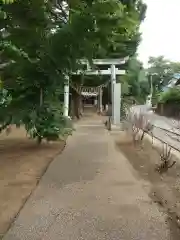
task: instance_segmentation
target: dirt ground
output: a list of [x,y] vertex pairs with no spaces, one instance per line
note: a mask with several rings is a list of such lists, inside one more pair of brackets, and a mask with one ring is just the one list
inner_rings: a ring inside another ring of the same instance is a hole
[[157,149],[157,146],[153,146],[146,138],[141,145],[135,146],[131,138],[126,132],[122,132],[119,138],[119,141],[116,142],[117,146],[123,153],[127,158],[133,167],[138,173],[140,177],[151,183],[151,190],[149,194],[153,201],[157,203],[161,209],[167,213],[167,222],[171,230],[174,234],[174,239],[180,239],[180,160],[173,155],[172,154],[171,161],[176,161],[176,164],[165,173],[161,174],[155,170],[157,166],[160,162],[160,149]]
[[65,141],[62,141],[54,143],[44,143],[43,142],[41,146],[37,146],[36,142],[29,139],[26,136],[25,130],[23,128],[19,129],[13,128],[11,132],[8,136],[4,133],[0,135],[0,239],[10,226],[10,225],[19,212],[22,207],[29,196],[37,184],[39,180],[47,168],[50,163],[54,158],[58,154],[64,149],[65,145]]

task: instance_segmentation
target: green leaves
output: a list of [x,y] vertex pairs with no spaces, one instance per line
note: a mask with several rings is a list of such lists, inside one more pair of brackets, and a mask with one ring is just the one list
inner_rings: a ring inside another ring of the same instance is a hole
[[135,98],[138,102],[142,103],[144,102],[146,97],[149,93],[149,84],[147,79],[145,70],[143,67],[141,62],[137,60],[136,56],[135,56],[131,58],[130,59],[128,63],[126,74],[125,76],[121,77],[122,88],[122,92],[123,96],[131,96]]
[[[79,59],[86,58],[91,62],[92,58],[115,57],[124,57],[134,55],[139,41],[139,28],[142,17],[142,10],[144,6],[141,1],[97,0],[68,0],[69,6],[65,6],[64,1],[24,0],[16,0],[9,4],[2,4],[2,14],[0,28],[1,32],[0,51],[0,57],[2,61],[6,63],[1,70],[1,77],[3,86],[11,97],[11,100],[6,107],[7,115],[11,117],[12,122],[19,122],[25,125],[29,134],[40,141],[44,138],[58,139],[66,127],[64,118],[62,116],[62,106],[59,107],[58,91],[62,93],[65,80],[65,76],[75,71],[79,68]],[[102,78],[96,78],[93,83],[103,82]],[[77,78],[73,77],[72,81],[78,82]],[[41,89],[43,97],[42,100],[40,95]],[[5,118],[1,121],[6,122]]]
[[0,0],[3,2],[1,3],[8,4],[13,3],[15,1],[13,0]]
[[170,80],[172,79],[174,74],[180,72],[180,63],[172,62],[162,56],[158,56],[160,57],[150,57],[149,60],[149,65],[148,72],[152,77],[152,79],[154,87],[156,87],[158,91],[161,90],[162,86],[163,86],[167,85]]
[[172,88],[165,92],[162,92],[159,97],[159,102],[164,103],[175,103],[179,104],[180,98],[180,88],[176,87]]
[[59,139],[59,138],[71,133],[72,129],[72,126],[68,126],[67,120],[64,116],[63,118],[62,112],[58,109],[47,105],[45,105],[32,112],[31,113],[24,121],[25,127],[27,131],[31,138],[37,139],[39,143],[43,140],[41,139],[45,139],[48,141],[55,141]]

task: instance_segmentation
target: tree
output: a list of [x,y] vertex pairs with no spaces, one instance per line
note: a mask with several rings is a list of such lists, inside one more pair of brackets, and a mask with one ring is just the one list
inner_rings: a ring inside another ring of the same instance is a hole
[[[102,34],[98,36],[97,40],[98,40],[96,45],[99,46],[95,50],[93,56],[95,58],[121,58],[129,56],[130,57],[134,55],[137,49],[137,47],[140,41],[140,37],[139,28],[141,23],[144,19],[146,10],[146,5],[141,2],[143,1],[138,1],[120,1],[122,5],[120,9],[121,11],[117,15],[117,19],[109,26],[113,26],[113,32],[112,36],[108,33],[111,32],[107,29],[107,23],[103,20],[104,16],[103,14],[101,21],[102,23],[100,30],[104,29],[108,31],[105,38]],[[96,86],[101,84],[103,79],[104,79],[104,82],[108,80],[106,78],[94,78],[89,81],[89,77],[84,77],[84,84],[88,86],[90,84]],[[122,80],[123,91],[128,92],[128,84],[126,80]],[[104,41],[107,39],[109,41]]]
[[[122,83],[122,87],[123,93],[125,95],[134,97],[137,100],[141,102],[145,100],[146,97],[149,92],[149,84],[142,64],[139,60],[138,61],[136,55],[129,60],[127,68],[127,72],[125,76],[123,77],[121,77],[123,85]],[[125,93],[124,91],[125,88]]]
[[8,61],[8,65],[3,69],[1,76],[3,82],[3,86],[8,92],[12,98],[6,109],[7,113],[1,123],[1,125],[5,127],[9,122],[9,117],[6,116],[10,116],[11,123],[24,124],[29,134],[40,142],[44,138],[54,140],[63,132],[65,121],[62,116],[62,110],[59,106],[57,107],[58,99],[57,97],[59,89],[64,81],[60,81],[63,75],[58,71],[53,59],[48,52],[51,48],[52,35],[52,29],[56,27],[54,22],[55,16],[54,17],[53,7],[43,1],[39,0],[37,1],[16,1],[11,4],[7,4],[3,5],[2,10],[6,13],[6,17],[3,17],[3,24],[2,28],[7,32],[6,36],[2,36],[3,40],[1,44],[2,49],[1,58]]
[[[97,51],[96,52],[96,57],[105,57],[116,58],[131,57],[135,55],[138,46],[140,41],[140,36],[139,28],[142,21],[144,20],[147,6],[140,0],[121,0],[118,2],[121,2],[122,6],[117,17],[117,24],[114,24],[114,28],[113,35],[111,41],[109,41],[107,45],[104,41],[104,43],[101,48]],[[106,24],[104,23],[104,27],[106,27]]]
[[171,62],[170,60],[166,59],[162,56],[158,56],[160,57],[150,57],[149,60],[149,67],[147,70],[148,74],[152,77],[153,83],[154,88],[158,90],[156,91],[160,91],[161,90],[163,86],[167,85],[167,84],[172,78],[174,74],[180,72],[180,63],[176,62]]
[[180,62],[170,62],[170,69],[171,71],[170,72],[172,78],[173,74],[178,73],[180,73]]
[[[32,137],[37,138],[39,143],[43,138],[50,139],[58,139],[59,135],[64,132],[65,124],[65,120],[62,116],[62,107],[59,106],[59,95],[62,90],[66,75],[70,74],[82,66],[79,63],[78,59],[86,58],[92,63],[92,58],[98,55],[101,56],[110,56],[112,52],[121,52],[125,56],[129,55],[129,46],[133,44],[133,49],[132,54],[136,49],[136,45],[133,40],[139,35],[139,27],[142,16],[142,5],[141,1],[135,1],[131,4],[124,4],[123,1],[113,0],[102,1],[98,0],[90,1],[91,0],[82,1],[78,0],[74,1],[69,1],[69,6],[62,1],[50,1],[38,0],[34,1],[26,0],[17,0],[10,4],[3,4],[1,10],[3,14],[0,19],[1,41],[0,49],[1,47],[0,58],[7,64],[1,70],[1,77],[3,86],[11,97],[11,100],[6,108],[7,116],[10,116],[11,123],[24,124],[28,132]],[[0,122],[3,127],[10,122],[5,118]],[[78,83],[80,79],[74,78],[70,80]],[[68,22],[68,9],[70,18]]]

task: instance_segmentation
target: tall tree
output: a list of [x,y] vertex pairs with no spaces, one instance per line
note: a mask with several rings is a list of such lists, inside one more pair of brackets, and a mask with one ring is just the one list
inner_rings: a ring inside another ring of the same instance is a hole
[[139,28],[142,21],[144,20],[147,6],[140,0],[119,0],[120,3],[121,1],[122,6],[121,11],[120,11],[118,16],[117,17],[117,23],[114,27],[113,37],[111,41],[109,41],[108,45],[106,45],[104,49],[100,49],[100,51],[95,53],[99,56],[120,58],[121,58],[129,56],[129,57],[133,56],[136,52],[138,45],[140,41],[140,35]]
[[176,62],[173,62],[169,60],[164,58],[164,56],[161,56],[157,57],[150,57],[149,60],[149,67],[147,70],[152,79],[154,88],[155,88],[159,91],[162,87],[166,85],[173,76],[176,73],[180,72],[180,63]]
[[[143,12],[142,10],[144,5],[139,1],[133,1],[128,4],[118,0],[111,0],[103,1],[99,0],[73,1],[69,1],[69,6],[62,1],[26,0],[17,0],[10,4],[3,4],[1,8],[3,15],[1,15],[0,23],[1,37],[0,46],[1,50],[0,54],[0,58],[7,63],[1,70],[1,75],[3,87],[7,89],[12,99],[6,108],[8,119],[5,117],[2,123],[3,127],[11,121],[25,124],[27,131],[40,142],[44,138],[51,138],[56,139],[63,130],[65,121],[62,116],[62,109],[59,108],[59,101],[57,97],[62,89],[65,80],[65,76],[77,70],[80,66],[78,59],[83,58],[87,58],[91,62],[92,58],[96,56],[110,56],[112,52],[119,52],[117,57],[130,55],[129,49],[136,37],[139,36],[139,27]],[[136,44],[133,44],[133,50],[131,54],[136,50]],[[74,82],[78,79],[72,79]]]
[[128,83],[128,88],[129,90],[126,94],[134,97],[138,100],[143,101],[146,96],[149,92],[149,86],[147,78],[145,73],[145,69],[143,67],[142,63],[138,60],[136,56],[134,56],[129,60],[127,68],[127,72],[125,76],[123,78],[121,77],[123,80],[123,85],[127,86]]

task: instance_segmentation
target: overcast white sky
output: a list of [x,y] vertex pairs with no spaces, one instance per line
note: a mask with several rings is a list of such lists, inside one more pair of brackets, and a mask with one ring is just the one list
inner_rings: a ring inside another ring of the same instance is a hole
[[167,58],[173,61],[180,61],[180,0],[143,0],[148,6],[146,15],[146,19],[142,25],[141,30],[143,34],[142,37],[142,41],[139,47],[138,54],[139,52],[139,58],[146,66],[149,56],[156,56],[163,55]]

